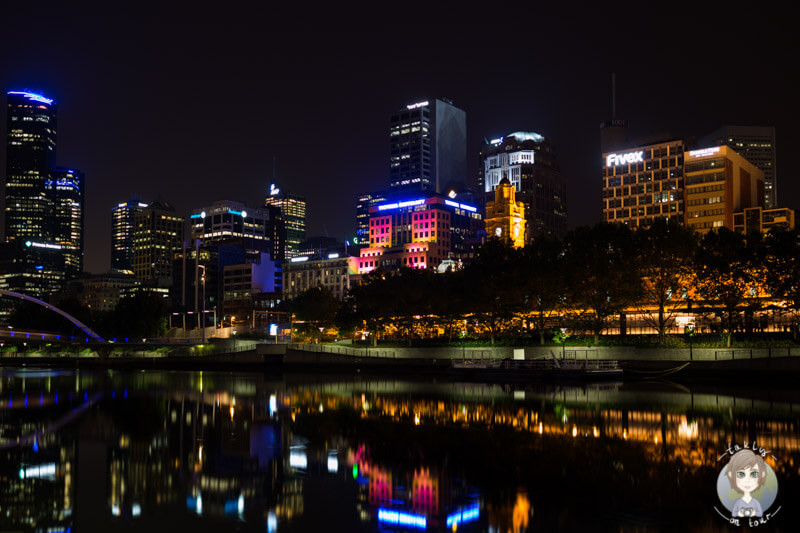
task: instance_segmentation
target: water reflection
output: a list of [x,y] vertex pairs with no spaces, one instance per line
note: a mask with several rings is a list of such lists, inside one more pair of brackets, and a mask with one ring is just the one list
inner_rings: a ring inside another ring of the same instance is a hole
[[[787,503],[798,496],[800,437],[798,422],[799,395],[790,390],[747,390],[665,383],[611,384],[581,387],[516,387],[488,384],[343,377],[182,372],[3,371],[0,380],[0,530],[48,531],[171,530],[179,525],[198,531],[238,530],[243,531],[508,531],[597,530],[632,531],[724,531],[729,526],[714,513],[716,477],[723,464],[718,459],[730,443],[755,441],[773,453],[768,459],[780,482],[779,500]],[[798,518],[787,511],[770,526],[796,530]]]

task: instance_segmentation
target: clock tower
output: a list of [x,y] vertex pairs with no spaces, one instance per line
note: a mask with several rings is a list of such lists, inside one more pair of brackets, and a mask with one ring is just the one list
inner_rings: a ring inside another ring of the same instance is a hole
[[494,191],[495,199],[486,203],[486,212],[485,223],[487,235],[510,240],[514,247],[523,247],[525,243],[525,221],[524,204],[515,200],[515,188],[507,178],[503,178],[498,184]]

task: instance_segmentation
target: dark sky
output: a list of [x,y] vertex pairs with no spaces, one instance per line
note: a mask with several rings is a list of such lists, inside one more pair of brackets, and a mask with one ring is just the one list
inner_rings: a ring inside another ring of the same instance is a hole
[[[475,182],[481,140],[520,130],[534,131],[551,138],[568,182],[569,227],[596,222],[600,216],[599,122],[610,117],[610,74],[617,74],[617,115],[630,121],[633,136],[669,131],[676,135],[703,135],[724,124],[774,125],[777,129],[778,204],[800,209],[800,183],[792,155],[798,145],[798,39],[790,13],[766,10],[760,3],[743,10],[733,4],[717,11],[660,2],[658,8],[618,5],[589,10],[574,6],[559,13],[533,3],[483,3],[480,12],[467,10],[464,3],[436,3],[437,9],[406,3],[373,3],[370,9],[355,9],[343,3],[298,3],[296,8],[274,8],[274,2],[253,3],[219,2],[214,9],[163,7],[111,2],[90,8],[58,4],[15,2],[0,6],[0,85],[5,91],[22,88],[40,91],[58,102],[58,164],[83,170],[86,175],[86,270],[99,273],[110,268],[110,208],[137,192],[145,201],[163,197],[183,214],[217,199],[236,199],[262,206],[276,156],[278,178],[287,190],[306,195],[309,207],[308,236],[328,234],[342,239],[354,232],[356,194],[383,188],[388,184],[388,130],[390,114],[405,104],[436,96],[448,97],[468,114],[468,180]],[[0,168],[5,170],[5,139],[0,150]]]

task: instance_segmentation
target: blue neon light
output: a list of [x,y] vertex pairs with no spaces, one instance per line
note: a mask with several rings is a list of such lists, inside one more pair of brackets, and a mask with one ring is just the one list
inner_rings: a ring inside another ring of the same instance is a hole
[[228,209],[228,213],[237,215],[242,216],[242,212],[241,211],[237,211],[230,209]]
[[189,216],[191,217],[189,218],[196,219],[202,218],[202,214],[193,214]]
[[224,514],[227,515],[236,514],[238,511],[238,504],[237,500],[229,500],[224,503]]
[[473,212],[477,212],[477,208],[476,207],[451,201],[449,200],[445,200],[445,204],[454,207],[463,209],[467,211]]
[[446,519],[446,527],[449,529],[460,523],[465,523],[477,520],[480,513],[480,507],[478,503],[465,508],[462,508],[455,512],[448,515]]
[[52,104],[53,100],[38,94],[24,91],[10,91],[6,94],[13,95],[21,95],[32,101],[35,101],[47,104]]
[[424,198],[420,199],[417,199],[405,201],[379,205],[377,210],[382,211],[400,208],[422,205],[425,203],[425,199]]
[[419,515],[398,511],[381,508],[379,508],[378,515],[378,521],[390,524],[406,526],[421,529],[426,529],[427,525],[427,518],[423,515]]

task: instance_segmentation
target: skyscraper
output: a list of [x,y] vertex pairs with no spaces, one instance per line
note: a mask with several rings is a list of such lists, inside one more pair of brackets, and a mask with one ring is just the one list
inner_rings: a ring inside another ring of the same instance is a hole
[[726,125],[700,139],[697,144],[698,149],[719,146],[728,146],[764,173],[764,208],[771,209],[777,207],[777,187],[775,131],[775,127],[755,126],[736,126]]
[[35,279],[38,283],[15,286],[11,281],[8,288],[27,291],[38,296],[47,296],[60,290],[64,282],[79,275],[82,271],[83,253],[84,175],[76,169],[56,167],[56,106],[53,100],[40,94],[24,91],[9,91],[7,120],[8,142],[5,193],[5,242],[16,244],[18,259],[12,263],[17,271],[4,273],[8,280]]
[[73,169],[57,168],[53,171],[51,179],[46,182],[46,190],[53,201],[53,237],[55,244],[61,246],[64,263],[65,276],[67,280],[78,277],[83,272],[84,200],[84,176],[82,172]]
[[610,152],[603,152],[601,176],[602,190],[602,221],[627,223],[633,228],[649,226],[655,219],[667,219],[679,223],[684,223],[685,212],[684,191],[684,140],[666,138],[650,142],[637,144]]
[[686,226],[701,233],[706,233],[714,228],[725,227],[734,230],[734,215],[747,209],[764,207],[764,179],[763,172],[729,146],[720,146],[687,152],[684,156],[685,212],[685,220]]
[[271,206],[279,209],[285,226],[285,249],[284,258],[289,259],[298,255],[301,243],[305,240],[306,216],[306,201],[304,197],[286,192],[275,183],[271,183],[269,195],[265,200],[265,205],[269,207]]
[[387,193],[383,191],[378,192],[359,194],[356,200],[356,244],[363,244],[369,242],[369,230],[370,208],[385,202],[387,198]]
[[5,241],[29,240],[49,242],[53,235],[52,221],[53,197],[45,191],[46,184],[50,179],[56,156],[56,106],[53,100],[38,94],[21,91],[9,91],[7,95],[8,102],[7,117],[8,144],[7,153],[5,224]]
[[135,213],[149,206],[135,196],[130,200],[119,204],[111,209],[111,268],[117,270],[133,272],[134,254],[134,231]]
[[454,186],[463,186],[466,180],[466,113],[444,98],[410,104],[391,115],[390,134],[390,188],[391,192],[400,191],[425,190],[441,192],[446,188]]
[[260,252],[267,252],[272,260],[282,260],[285,246],[283,220],[276,207],[250,207],[241,202],[229,200],[215,201],[209,206],[193,209],[190,218],[190,229],[192,241],[201,239],[201,246],[212,244],[234,244],[240,246],[251,256],[260,257]]
[[137,281],[144,283],[156,283],[160,288],[172,285],[173,263],[174,255],[180,251],[183,239],[184,227],[184,219],[176,215],[174,207],[164,201],[157,201],[150,204],[145,208],[134,212],[134,257],[133,268]]
[[484,202],[494,201],[494,189],[506,178],[515,187],[516,199],[524,204],[526,224],[524,235],[529,240],[542,233],[558,236],[566,234],[567,224],[566,183],[561,173],[555,153],[549,141],[537,133],[520,131],[486,142],[480,152],[482,172],[479,176],[479,190],[483,193]]

